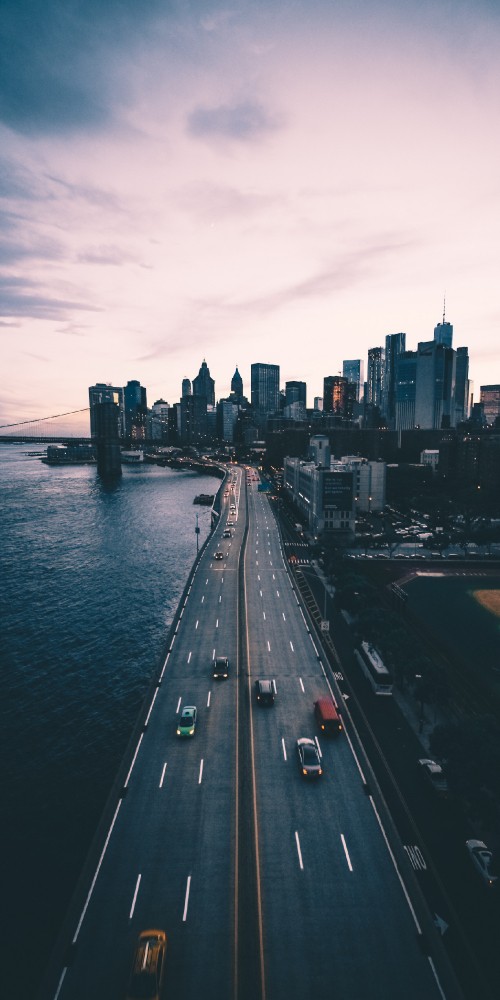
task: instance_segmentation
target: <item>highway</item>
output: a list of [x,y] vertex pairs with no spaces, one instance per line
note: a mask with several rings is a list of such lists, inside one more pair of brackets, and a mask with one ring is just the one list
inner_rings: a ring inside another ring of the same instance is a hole
[[[329,692],[327,676],[284,563],[279,532],[267,499],[239,468],[233,468],[234,487],[223,500],[220,522],[197,565],[118,801],[78,907],[66,960],[54,963],[44,987],[43,1000],[105,1000],[125,998],[137,933],[146,928],[162,928],[168,937],[164,995],[223,1000],[330,1000],[334,997],[349,1000],[458,1000],[460,994],[446,986],[437,962],[423,949],[420,919],[412,900],[411,865],[393,853],[382,808],[369,793],[363,762],[350,729],[335,740],[318,739],[325,773],[317,782],[302,777],[297,765],[295,745],[297,737],[319,737],[312,712],[314,699]],[[275,679],[277,696],[273,707],[257,707],[252,689],[258,677]],[[199,719],[194,737],[176,737],[178,715],[185,705],[197,705]],[[230,657],[229,679],[213,680],[211,660],[220,654]],[[222,538],[228,520],[233,522],[231,538]]]

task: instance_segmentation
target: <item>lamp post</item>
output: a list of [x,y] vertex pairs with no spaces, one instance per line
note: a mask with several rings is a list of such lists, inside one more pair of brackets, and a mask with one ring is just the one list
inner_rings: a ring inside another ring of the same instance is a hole
[[198,522],[198,514],[196,514],[196,521],[195,532],[196,536],[197,556],[199,552],[199,538],[200,530]]

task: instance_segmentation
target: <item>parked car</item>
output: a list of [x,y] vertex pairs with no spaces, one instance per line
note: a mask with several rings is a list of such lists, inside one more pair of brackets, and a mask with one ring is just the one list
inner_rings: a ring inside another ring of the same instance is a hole
[[177,730],[177,735],[182,737],[194,735],[196,727],[197,715],[197,710],[196,706],[185,706],[178,721]]
[[296,743],[299,768],[303,776],[308,777],[318,777],[323,774],[323,770],[320,756],[316,742],[308,738],[299,738]]
[[441,795],[446,795],[448,792],[448,783],[442,766],[432,759],[419,759],[418,764],[421,772],[425,779],[435,792]]
[[126,1000],[138,1000],[145,997],[155,1000],[160,1000],[164,973],[165,956],[167,941],[165,932],[161,930],[144,930],[139,936],[135,952]]
[[493,853],[487,847],[483,841],[474,839],[466,840],[466,848],[476,871],[481,878],[484,884],[488,887],[495,887],[498,881],[498,876]]

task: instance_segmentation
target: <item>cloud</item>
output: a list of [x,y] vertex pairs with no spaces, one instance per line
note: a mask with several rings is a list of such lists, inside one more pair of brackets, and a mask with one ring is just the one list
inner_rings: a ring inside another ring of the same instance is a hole
[[274,207],[282,207],[285,203],[285,199],[282,195],[268,194],[260,191],[240,190],[234,187],[207,183],[192,185],[181,190],[176,198],[176,204],[180,206],[198,218],[212,222],[227,218],[253,216],[257,213],[266,211]]
[[72,299],[47,296],[39,290],[39,285],[27,279],[11,276],[0,276],[0,292],[1,312],[3,317],[12,317],[16,316],[34,319],[71,320],[74,311],[89,311],[96,312],[100,311],[99,307],[80,301]]
[[164,6],[160,0],[141,0],[139,14],[136,0],[88,0],[84,3],[69,3],[65,0],[2,0],[2,17],[0,27],[0,119],[15,131],[29,134],[58,133],[105,125],[112,115],[110,98],[118,54],[144,36]]
[[188,133],[197,138],[221,138],[245,142],[257,139],[268,133],[275,132],[283,128],[285,120],[283,115],[276,113],[272,114],[260,104],[249,101],[239,103],[222,105],[215,107],[204,107],[200,106],[190,113],[188,117]]
[[77,258],[78,262],[83,263],[118,266],[135,261],[135,257],[131,254],[116,246],[106,245],[102,245],[97,247],[91,248],[79,254]]

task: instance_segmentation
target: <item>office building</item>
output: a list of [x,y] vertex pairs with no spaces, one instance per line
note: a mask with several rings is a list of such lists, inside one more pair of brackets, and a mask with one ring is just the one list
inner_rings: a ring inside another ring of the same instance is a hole
[[306,407],[306,401],[307,387],[305,382],[299,381],[287,381],[285,384],[285,405],[289,405],[297,402],[303,404],[304,408]]
[[369,406],[382,409],[382,403],[384,379],[385,353],[384,348],[380,347],[376,347],[368,350],[368,361],[365,403]]
[[209,369],[204,359],[197,375],[193,380],[192,385],[193,396],[204,397],[206,401],[206,405],[215,406],[215,381],[211,378]]
[[415,426],[425,429],[437,429],[455,426],[455,388],[456,354],[454,349],[436,341],[418,343],[417,352],[417,375],[415,405]]
[[231,392],[233,395],[237,404],[242,405],[244,395],[243,390],[243,381],[241,375],[238,370],[238,367],[236,366],[235,372],[232,378],[231,383]]
[[323,410],[324,414],[332,414],[344,418],[347,416],[347,408],[348,394],[347,390],[348,384],[348,380],[344,376],[337,375],[333,376],[328,376],[324,378]]
[[346,378],[348,382],[356,385],[355,402],[359,402],[363,393],[364,379],[364,362],[359,359],[355,360],[344,360],[342,373],[344,378]]
[[347,538],[354,534],[355,518],[353,484],[353,474],[339,463],[331,464],[329,468],[318,467],[314,462],[304,462],[297,458],[284,457],[283,487],[304,517],[309,531],[315,537],[325,534]]
[[444,304],[443,313],[443,318],[441,323],[438,323],[434,329],[434,341],[445,346],[450,348],[452,347],[453,333],[453,325],[446,321],[445,316],[445,306]]
[[259,363],[253,363],[251,367],[251,404],[254,415],[258,422],[263,423],[268,416],[278,413],[280,409],[280,398],[279,387],[280,369],[278,365]]
[[182,381],[181,397],[191,396],[192,392],[191,380],[186,377]]
[[99,404],[107,402],[117,404],[117,411],[110,411],[117,414],[117,419],[118,435],[121,440],[125,435],[125,414],[124,391],[123,387],[118,387],[108,383],[98,383],[89,388],[90,430],[90,435],[93,439],[97,436],[96,419],[96,408]]
[[386,336],[385,345],[385,364],[383,381],[382,404],[382,412],[386,419],[388,428],[393,430],[395,426],[396,392],[396,371],[398,358],[406,349],[406,333],[401,332]]
[[162,399],[156,401],[151,408],[148,418],[148,438],[163,444],[167,444],[169,439],[169,406],[167,402]]
[[356,511],[368,512],[383,511],[386,501],[386,463],[381,461],[371,461],[358,456],[345,456],[340,459],[340,464],[353,474],[354,505]]
[[124,388],[125,431],[125,435],[128,439],[139,440],[144,440],[146,433],[147,403],[147,395],[146,388],[142,387],[139,381],[135,380],[129,380]]
[[459,347],[456,351],[455,401],[455,426],[469,418],[469,399],[470,395],[469,364],[468,347]]
[[493,426],[498,418],[500,418],[500,385],[486,385],[480,387],[480,402],[482,406],[485,421],[488,426]]
[[443,429],[456,426],[455,392],[456,352],[438,341],[420,342],[416,352],[403,352],[398,356],[396,370],[396,409],[395,422],[397,430],[426,429]]

